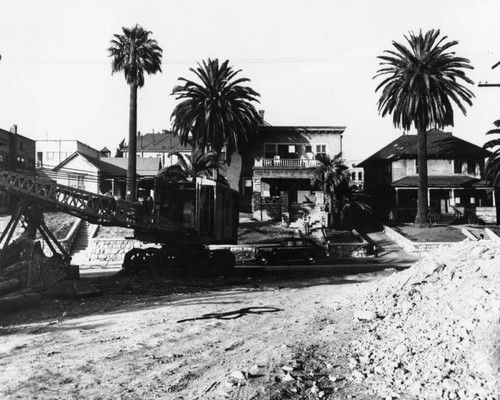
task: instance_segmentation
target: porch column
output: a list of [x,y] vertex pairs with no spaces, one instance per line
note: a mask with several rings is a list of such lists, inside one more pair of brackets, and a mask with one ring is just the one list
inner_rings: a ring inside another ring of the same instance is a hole
[[428,187],[427,194],[427,206],[430,207],[430,190]]
[[451,188],[451,197],[450,204],[453,208],[455,205],[455,189],[453,188]]
[[496,203],[495,188],[493,188],[492,195],[492,203],[493,207],[496,207]]
[[396,207],[399,207],[399,188],[395,188],[395,194],[396,198],[395,199],[395,203]]

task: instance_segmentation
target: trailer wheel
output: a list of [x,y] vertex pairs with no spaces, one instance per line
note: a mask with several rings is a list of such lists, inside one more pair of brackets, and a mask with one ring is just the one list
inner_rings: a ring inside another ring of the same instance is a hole
[[143,267],[146,256],[146,252],[142,249],[135,248],[126,253],[122,267],[125,271],[130,272],[137,272]]

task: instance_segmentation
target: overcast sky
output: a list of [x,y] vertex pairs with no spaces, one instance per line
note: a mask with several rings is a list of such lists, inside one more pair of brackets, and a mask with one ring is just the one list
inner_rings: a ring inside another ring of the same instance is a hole
[[376,82],[372,79],[378,68],[377,56],[411,30],[438,28],[451,39],[460,41],[455,48],[457,55],[469,58],[476,69],[469,74],[476,83],[474,104],[465,118],[456,111],[455,127],[445,129],[480,146],[486,141],[485,133],[500,116],[500,88],[477,88],[478,81],[500,82],[500,67],[492,71],[491,66],[500,60],[500,1],[496,0],[357,0],[264,0],[240,1],[220,0],[180,1],[70,0],[0,0],[0,128],[7,129],[17,123],[20,134],[36,139],[77,139],[99,149],[106,146],[114,151],[121,139],[128,137],[128,111],[129,89],[122,74],[112,75],[107,49],[114,33],[121,33],[121,26],[130,27],[138,23],[151,32],[164,51],[162,73],[148,78],[139,93],[138,114],[138,130],[144,133],[170,128],[170,116],[176,101],[170,94],[179,77],[193,78],[189,68],[207,57],[229,60],[262,96],[257,108],[265,110],[265,119],[273,125],[347,126],[344,138],[345,157],[352,160],[365,158],[401,134],[393,126],[390,118],[380,118],[377,108]]

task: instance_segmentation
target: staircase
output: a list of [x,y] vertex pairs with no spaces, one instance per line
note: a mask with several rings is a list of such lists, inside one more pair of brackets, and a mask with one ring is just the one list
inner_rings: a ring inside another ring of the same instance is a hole
[[86,252],[89,241],[89,223],[86,221],[82,221],[79,231],[71,250],[72,264],[77,264],[75,265],[83,264],[87,261]]

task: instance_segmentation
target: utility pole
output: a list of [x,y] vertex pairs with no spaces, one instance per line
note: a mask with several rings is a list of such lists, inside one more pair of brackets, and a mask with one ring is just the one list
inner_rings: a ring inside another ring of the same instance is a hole
[[[483,82],[479,82],[478,85],[478,87],[500,87],[500,83],[495,83]],[[498,66],[500,65],[500,61],[496,63],[490,68],[494,69]]]

